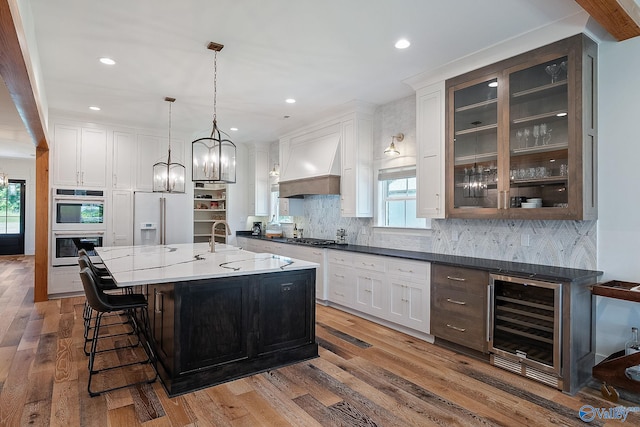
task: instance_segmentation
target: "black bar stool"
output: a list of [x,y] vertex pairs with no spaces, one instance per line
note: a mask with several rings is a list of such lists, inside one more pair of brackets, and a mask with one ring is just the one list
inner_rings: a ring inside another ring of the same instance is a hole
[[[104,276],[98,273],[95,265],[86,254],[81,254],[77,260],[81,270],[88,267],[94,275],[97,287],[102,291],[116,290],[118,288],[113,280],[110,276]],[[83,311],[84,329],[84,340],[85,338],[84,349],[85,355],[89,355],[89,350],[87,347],[91,341],[91,331],[95,327],[91,325],[93,318],[93,311],[87,300],[85,300],[85,306]],[[133,319],[125,313],[115,312],[107,316],[117,320],[109,323],[103,323],[103,326],[109,326],[119,324],[131,324],[130,330],[125,333],[121,333],[113,335],[137,335],[134,325],[135,318]],[[127,317],[124,321],[120,318],[123,313]]]
[[[80,273],[81,278],[87,301],[95,313],[95,324],[92,332],[88,366],[89,376],[87,390],[92,398],[102,393],[119,389],[138,384],[153,383],[157,378],[157,372],[154,365],[155,361],[154,353],[150,345],[149,321],[147,309],[148,305],[144,295],[135,293],[131,294],[106,294],[97,287],[97,278],[93,273],[90,268],[86,267]],[[132,319],[138,313],[142,323],[143,331],[136,328],[136,332],[145,334],[147,346],[142,348],[146,353],[146,359],[128,363],[124,363],[99,369],[94,369],[96,355],[103,352],[138,347],[142,341],[138,338],[137,343],[124,346],[113,346],[98,351],[98,341],[108,337],[99,335],[102,318],[107,313],[119,312],[117,311],[126,311]],[[152,377],[118,386],[96,391],[90,389],[94,375],[106,371],[141,364],[148,364],[153,368],[154,376]]]

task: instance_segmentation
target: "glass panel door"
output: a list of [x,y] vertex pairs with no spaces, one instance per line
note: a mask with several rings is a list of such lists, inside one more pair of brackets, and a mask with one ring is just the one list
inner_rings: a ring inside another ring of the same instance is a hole
[[0,189],[0,255],[13,255],[24,254],[25,213],[24,200],[24,195],[25,181],[21,180],[10,180],[8,186]]
[[497,77],[454,91],[454,208],[497,208],[498,146],[498,86]]
[[510,160],[510,208],[568,208],[568,91],[567,79],[568,59],[564,56],[509,74]]

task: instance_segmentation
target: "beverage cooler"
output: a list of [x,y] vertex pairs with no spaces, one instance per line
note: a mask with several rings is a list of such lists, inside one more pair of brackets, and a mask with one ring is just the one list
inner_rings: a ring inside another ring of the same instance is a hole
[[490,275],[490,331],[489,348],[492,364],[558,388],[562,388],[561,367],[561,319],[561,284],[499,275]]

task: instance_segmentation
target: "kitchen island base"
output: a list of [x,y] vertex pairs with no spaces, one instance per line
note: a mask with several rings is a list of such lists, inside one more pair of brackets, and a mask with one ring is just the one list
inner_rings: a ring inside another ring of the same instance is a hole
[[157,370],[167,392],[170,397],[317,357],[319,348],[315,340],[315,269],[300,270],[158,284],[145,286],[149,302],[152,340],[157,356]]

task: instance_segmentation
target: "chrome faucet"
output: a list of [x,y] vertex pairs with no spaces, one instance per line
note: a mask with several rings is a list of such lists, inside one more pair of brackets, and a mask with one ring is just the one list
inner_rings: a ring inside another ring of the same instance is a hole
[[210,250],[211,253],[215,253],[215,229],[218,224],[222,224],[225,226],[227,235],[231,235],[231,230],[229,224],[224,220],[217,220],[213,222],[211,231]]

